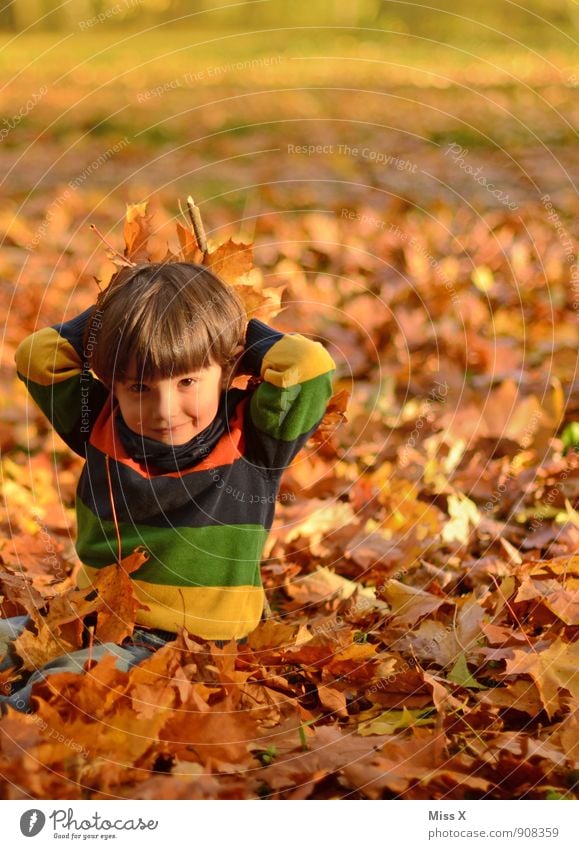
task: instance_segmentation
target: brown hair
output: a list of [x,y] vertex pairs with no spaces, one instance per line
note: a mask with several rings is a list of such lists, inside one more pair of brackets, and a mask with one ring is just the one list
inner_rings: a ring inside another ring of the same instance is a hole
[[217,364],[225,369],[233,363],[235,348],[244,341],[247,318],[243,304],[233,289],[205,266],[184,262],[166,263],[149,263],[120,271],[106,290],[99,295],[95,309],[87,323],[84,336],[84,350],[93,371],[101,381],[111,389],[114,381],[127,380],[130,361],[134,357],[138,380],[162,379]]

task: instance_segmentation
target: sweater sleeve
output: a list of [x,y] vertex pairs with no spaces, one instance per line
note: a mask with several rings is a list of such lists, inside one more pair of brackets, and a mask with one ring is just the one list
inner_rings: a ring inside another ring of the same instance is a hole
[[249,459],[275,476],[281,474],[319,425],[332,393],[332,381],[336,364],[321,343],[313,341],[298,333],[280,333],[257,319],[252,319],[248,324],[242,364],[249,373],[260,375],[264,380],[251,395],[246,418],[246,452]]
[[103,383],[96,378],[90,370],[90,363],[83,350],[83,335],[86,324],[95,309],[91,307],[70,321],[44,328],[25,338],[16,349],[15,360],[18,377],[24,382],[32,398],[49,420],[58,434],[71,449],[81,456],[86,457],[84,447],[97,417],[109,396],[109,392]]

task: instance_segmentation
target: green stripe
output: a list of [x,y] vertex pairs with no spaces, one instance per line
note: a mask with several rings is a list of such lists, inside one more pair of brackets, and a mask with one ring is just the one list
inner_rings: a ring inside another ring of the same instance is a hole
[[[19,374],[32,398],[51,422],[58,433],[67,433],[73,430],[80,414],[82,401],[80,387],[80,376],[74,376],[64,381],[46,386],[39,385]],[[84,385],[88,388],[91,384],[87,381]]]
[[323,416],[332,393],[332,370],[303,383],[282,389],[265,381],[260,384],[250,399],[250,409],[252,421],[257,428],[267,433],[276,439],[291,442],[310,430]]
[[[151,526],[121,523],[119,527],[122,544],[122,558],[130,555],[137,546],[144,546],[150,554],[148,561],[131,577],[159,585],[207,587],[250,586],[261,586],[259,564],[268,531],[259,525],[218,525],[199,528],[175,527],[160,528]],[[115,562],[117,558],[116,530],[112,521],[98,519],[78,497],[76,503],[78,522],[76,549],[80,559],[85,565],[101,568]]]

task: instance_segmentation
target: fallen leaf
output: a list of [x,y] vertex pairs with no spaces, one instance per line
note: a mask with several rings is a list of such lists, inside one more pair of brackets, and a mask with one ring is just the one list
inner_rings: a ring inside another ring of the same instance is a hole
[[551,719],[562,707],[560,693],[561,689],[568,691],[574,699],[579,699],[579,644],[565,643],[558,637],[552,644],[540,651],[535,649],[527,651],[514,649],[512,659],[506,659],[506,675],[527,674],[532,678],[540,695],[544,708]]
[[385,599],[390,606],[395,624],[400,625],[411,626],[421,618],[432,613],[440,608],[445,603],[445,599],[435,596],[420,589],[406,585],[394,579],[387,581],[378,597]]

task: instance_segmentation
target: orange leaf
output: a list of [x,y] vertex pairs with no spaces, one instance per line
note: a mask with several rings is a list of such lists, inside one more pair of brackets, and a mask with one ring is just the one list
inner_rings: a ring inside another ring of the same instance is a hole
[[311,435],[310,439],[315,444],[319,444],[327,441],[329,435],[335,431],[338,426],[348,421],[345,413],[347,409],[350,393],[346,390],[340,390],[331,397],[328,403],[323,417],[316,431]]
[[23,661],[22,666],[25,670],[34,671],[55,658],[79,649],[79,645],[68,642],[58,637],[58,630],[54,630],[45,623],[41,623],[37,634],[25,629],[13,643],[13,649]]
[[346,700],[345,694],[334,688],[323,685],[318,685],[318,696],[323,707],[337,717],[347,717]]
[[252,270],[252,245],[234,242],[231,239],[217,247],[214,251],[208,253],[205,261],[212,271],[229,284],[238,282]]
[[203,253],[199,247],[195,233],[191,229],[184,227],[180,222],[176,222],[177,232],[181,248],[181,261],[196,263],[202,262],[203,258]]
[[257,651],[261,649],[282,648],[290,647],[295,645],[295,639],[299,629],[299,624],[287,625],[271,619],[260,623],[255,630],[250,633],[248,639],[248,644],[252,650]]
[[276,289],[271,288],[265,289],[261,289],[257,286],[241,285],[234,285],[232,284],[235,292],[240,298],[245,308],[248,319],[253,318],[258,318],[265,321],[274,317],[281,311],[281,296],[283,291],[283,287]]
[[151,216],[146,214],[147,202],[137,204],[127,204],[126,217],[124,227],[124,232],[125,248],[124,255],[134,262],[147,262],[149,258],[147,250],[147,242],[152,230],[151,224],[152,220]]
[[95,636],[102,642],[113,642],[120,643],[126,636],[130,636],[133,632],[136,613],[139,608],[150,609],[136,598],[135,586],[129,575],[138,569],[148,558],[148,552],[141,548],[136,548],[132,554],[122,560],[120,566],[112,565],[100,571],[93,582],[93,588],[99,595],[102,605],[98,615]]
[[144,605],[136,598],[134,584],[128,576],[146,561],[148,553],[138,548],[121,562],[121,566],[112,565],[101,570],[91,586],[81,589],[73,588],[44,603],[42,608],[30,611],[38,634],[26,629],[14,643],[15,650],[23,660],[25,669],[34,669],[58,656],[82,648],[83,619],[91,613],[97,613],[96,637],[103,642],[120,642],[133,632],[136,611]]
[[542,651],[534,651],[514,650],[512,659],[507,659],[506,666],[506,674],[529,674],[534,681],[546,711],[550,718],[561,708],[559,690],[564,689],[570,692],[574,699],[579,699],[579,677],[576,672],[579,664],[579,644],[566,643],[558,638],[548,648]]
[[392,613],[396,618],[396,624],[408,626],[413,624],[422,617],[435,611],[443,604],[445,600],[421,590],[392,579],[388,581],[379,597],[385,599],[391,607]]

